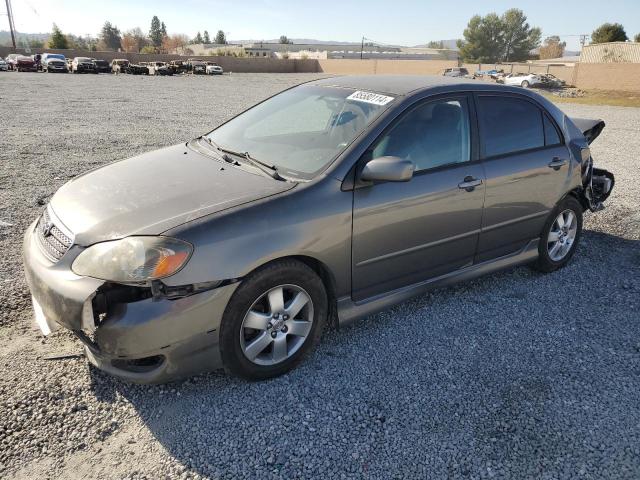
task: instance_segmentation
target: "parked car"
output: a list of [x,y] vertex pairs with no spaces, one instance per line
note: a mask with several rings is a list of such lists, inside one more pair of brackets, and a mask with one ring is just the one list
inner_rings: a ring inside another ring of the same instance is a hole
[[147,67],[148,67],[150,75],[163,75],[161,76],[169,75],[173,75],[173,70],[164,62],[156,61],[158,62],[150,62]]
[[9,70],[16,70],[16,65],[19,54],[9,54],[6,58],[5,60],[7,64]]
[[0,58],[0,71],[8,71],[9,68],[7,63],[4,59]]
[[134,64],[135,63],[130,63],[127,69],[127,73],[135,75],[149,75],[149,70],[148,66],[142,63]]
[[[55,71],[63,71],[68,72],[68,69],[65,56],[62,54],[48,53],[44,53],[41,57],[41,69],[46,72]],[[54,64],[56,68],[49,69],[49,61],[56,60],[56,61],[52,66],[53,68]],[[64,65],[64,69],[60,69],[60,61]]]
[[98,73],[92,59],[87,57],[75,57],[72,62],[71,73]]
[[111,63],[111,69],[112,73],[117,73],[115,74],[123,73],[127,73],[126,71],[128,68],[129,64],[129,60],[125,59],[114,59]]
[[187,64],[181,60],[172,60],[169,65],[169,67],[173,70],[174,74],[185,73],[189,71],[189,68]]
[[234,374],[255,380],[273,377],[292,369],[314,348],[327,322],[347,323],[424,292],[509,267],[531,263],[546,273],[568,264],[581,238],[583,211],[601,209],[615,182],[612,173],[594,167],[589,145],[605,127],[601,120],[572,120],[551,102],[531,90],[439,77],[381,76],[326,77],[279,93],[194,140],[106,165],[74,178],[55,193],[41,215],[26,231],[22,253],[37,321],[44,334],[63,325],[83,342],[88,360],[105,371],[133,382],[160,382],[223,366]]
[[188,58],[186,62],[185,63],[188,70],[188,72],[193,73],[193,67],[195,64],[200,65],[204,64],[205,72],[203,73],[206,73],[206,65],[205,61],[197,58]]
[[505,71],[495,69],[492,69],[488,70],[479,70],[474,73],[473,76],[482,78],[486,76],[492,78],[492,79],[496,79],[503,75]]
[[67,64],[64,60],[57,58],[49,58],[47,61],[46,66],[43,66],[44,71],[50,73],[56,72],[59,73],[68,73],[68,69]]
[[443,76],[454,77],[464,77],[468,75],[469,75],[469,73],[467,69],[462,67],[456,67],[452,68],[448,68],[444,70],[443,75]]
[[37,72],[37,65],[33,58],[29,56],[18,55],[14,67],[18,72],[26,72],[24,71],[33,72]]
[[538,87],[543,85],[543,80],[541,75],[532,73],[515,73],[513,74],[508,74],[504,77],[500,83],[507,85],[515,86],[519,86],[523,88]]
[[544,88],[560,88],[566,86],[566,82],[558,78],[551,74],[541,74],[540,77]]
[[204,62],[200,61],[193,61],[190,63],[191,69],[191,73],[194,74],[206,74],[206,65]]
[[111,71],[111,65],[106,60],[100,59],[92,59],[96,72],[97,73],[110,73]]
[[206,65],[206,73],[210,75],[222,75],[223,73],[223,69],[217,63],[211,62],[207,62]]

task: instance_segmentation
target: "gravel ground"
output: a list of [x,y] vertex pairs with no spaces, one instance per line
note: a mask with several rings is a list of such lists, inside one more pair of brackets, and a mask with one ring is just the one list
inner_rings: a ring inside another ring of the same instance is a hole
[[584,239],[573,261],[564,270],[544,276],[523,267],[425,295],[338,331],[327,332],[317,352],[296,371],[274,380],[251,384],[216,372],[165,386],[130,386],[88,367],[84,357],[50,360],[48,355],[81,353],[79,344],[62,331],[45,340],[34,329],[28,291],[22,276],[20,254],[22,232],[57,188],[78,173],[106,162],[192,138],[267,95],[313,77],[305,75],[226,75],[220,78],[188,78],[88,76],[0,73],[0,248],[3,253],[0,263],[0,477],[5,478],[425,478],[640,478],[640,170],[640,109],[563,105],[570,115],[605,118],[608,126],[592,148],[597,162],[616,173],[617,185],[605,211],[586,217]]

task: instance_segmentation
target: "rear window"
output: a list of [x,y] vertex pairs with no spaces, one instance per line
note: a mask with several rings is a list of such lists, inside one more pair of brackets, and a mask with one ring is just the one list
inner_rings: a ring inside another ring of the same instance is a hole
[[538,148],[545,146],[545,135],[542,112],[537,106],[525,100],[512,97],[483,96],[479,97],[479,111],[478,116],[480,128],[483,157],[493,157]]

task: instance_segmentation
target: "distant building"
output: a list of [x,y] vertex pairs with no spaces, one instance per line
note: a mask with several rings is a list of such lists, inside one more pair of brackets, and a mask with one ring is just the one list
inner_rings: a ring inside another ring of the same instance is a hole
[[581,54],[580,59],[580,63],[640,63],[640,43],[632,42],[610,42],[612,43],[592,44],[584,47]]
[[311,58],[315,59],[338,58],[353,59],[357,58],[370,59],[400,59],[423,60],[457,60],[458,54],[456,50],[443,49],[443,50],[421,47],[382,46],[364,43],[364,45],[352,43],[318,44],[305,44],[301,43],[287,44],[264,42],[256,42],[247,44],[230,44],[226,45],[212,44],[194,44],[186,46],[196,56],[218,55],[224,53],[238,56],[268,58]]

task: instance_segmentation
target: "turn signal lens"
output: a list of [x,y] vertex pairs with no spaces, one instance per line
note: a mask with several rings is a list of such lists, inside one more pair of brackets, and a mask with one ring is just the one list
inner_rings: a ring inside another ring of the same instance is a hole
[[138,236],[140,237],[128,237],[120,240],[98,243],[81,252],[72,265],[72,270],[78,275],[125,283],[130,282],[142,282],[171,276],[181,269],[187,262],[193,249],[189,243],[173,238],[160,236],[156,237]]

